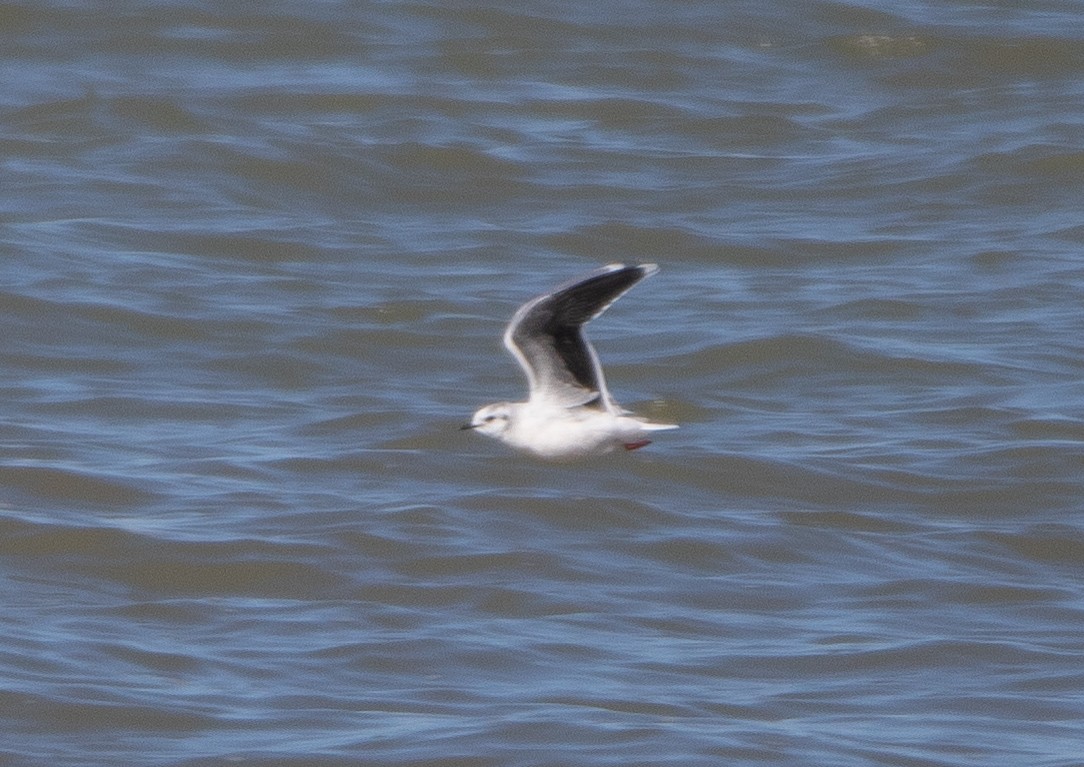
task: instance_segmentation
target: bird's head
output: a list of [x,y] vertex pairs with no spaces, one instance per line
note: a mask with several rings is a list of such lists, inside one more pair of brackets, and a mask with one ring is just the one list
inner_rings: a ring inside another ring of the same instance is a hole
[[470,429],[489,437],[498,437],[509,427],[511,415],[511,404],[502,402],[485,406],[479,409],[473,416],[470,422],[462,426],[461,429]]

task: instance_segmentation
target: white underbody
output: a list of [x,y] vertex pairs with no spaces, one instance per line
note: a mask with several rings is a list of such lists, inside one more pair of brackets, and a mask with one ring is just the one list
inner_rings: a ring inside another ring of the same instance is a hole
[[557,408],[549,405],[528,402],[511,404],[511,416],[507,428],[494,436],[513,447],[550,459],[573,458],[607,453],[618,447],[636,443],[654,431],[677,428],[672,425],[652,423],[628,414],[617,414],[604,410],[588,407]]

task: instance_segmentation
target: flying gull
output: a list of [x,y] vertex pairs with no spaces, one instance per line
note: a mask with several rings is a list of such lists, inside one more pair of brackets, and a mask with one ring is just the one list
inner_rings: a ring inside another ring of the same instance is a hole
[[583,278],[529,301],[516,312],[504,333],[504,344],[525,371],[530,386],[527,402],[490,404],[478,410],[464,427],[547,459],[568,459],[606,453],[620,446],[631,451],[651,443],[646,437],[652,431],[678,428],[674,425],[652,423],[620,407],[609,393],[597,354],[582,332],[582,326],[605,311],[610,305],[642,279],[658,271],[655,264],[632,266],[616,263],[600,268]]

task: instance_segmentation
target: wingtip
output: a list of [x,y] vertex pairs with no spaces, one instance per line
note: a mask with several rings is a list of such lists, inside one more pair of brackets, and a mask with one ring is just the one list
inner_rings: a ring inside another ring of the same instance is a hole
[[642,277],[647,277],[659,271],[658,265],[654,263],[644,263],[631,266],[621,262],[611,262],[600,268],[599,272],[613,272],[628,269],[633,269],[641,272]]
[[600,271],[612,272],[627,269],[635,269],[641,271],[646,276],[656,272],[660,269],[656,263],[644,263],[631,266],[622,262],[612,262],[601,267]]

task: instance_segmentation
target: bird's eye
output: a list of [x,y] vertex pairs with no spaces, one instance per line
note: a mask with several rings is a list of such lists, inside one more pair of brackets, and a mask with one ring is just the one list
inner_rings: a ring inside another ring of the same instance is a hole
[[482,419],[486,422],[494,421],[493,420],[497,417],[494,415],[489,415]]

